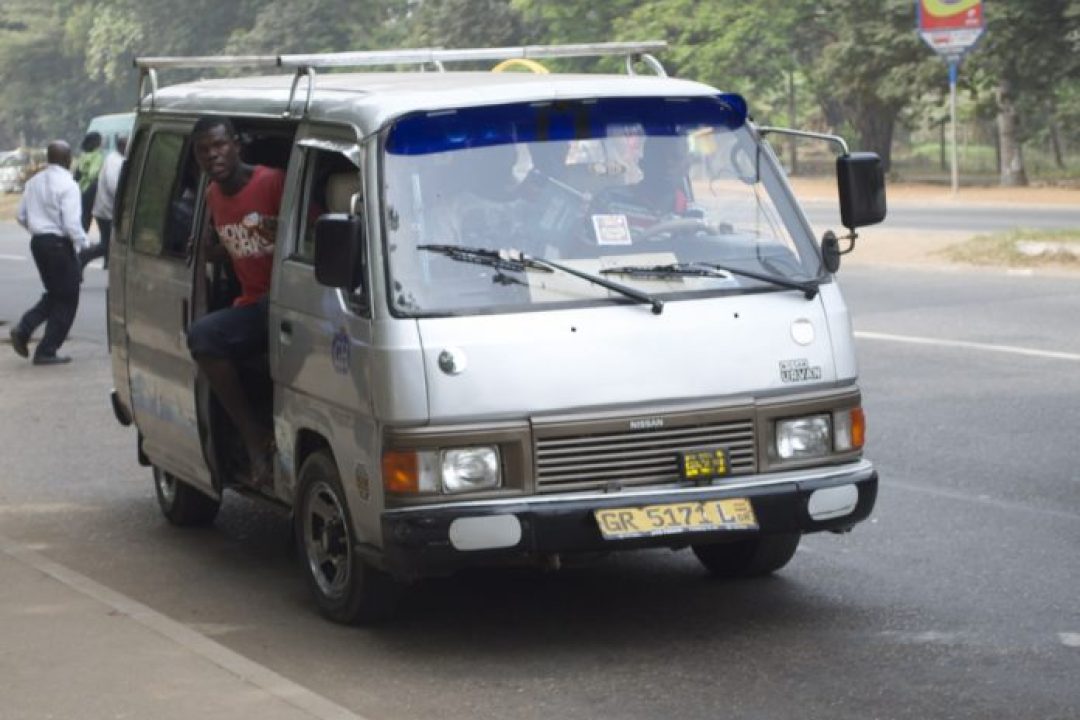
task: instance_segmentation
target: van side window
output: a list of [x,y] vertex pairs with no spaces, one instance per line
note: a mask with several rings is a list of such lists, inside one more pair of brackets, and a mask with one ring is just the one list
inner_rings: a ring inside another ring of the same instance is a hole
[[173,188],[178,185],[177,176],[186,144],[184,135],[171,132],[157,132],[152,136],[147,159],[139,185],[140,191],[133,218],[133,246],[137,251],[155,255],[161,254],[165,244],[165,230]]
[[132,215],[135,199],[138,193],[138,177],[148,135],[147,130],[140,130],[135,136],[129,146],[126,160],[121,173],[121,181],[118,186],[118,196],[116,201],[114,217],[117,223],[114,233],[116,238],[127,238],[132,224]]
[[314,227],[319,216],[328,213],[349,213],[351,196],[360,191],[359,169],[340,153],[308,148],[305,163],[304,199],[299,206],[301,215],[298,224],[301,230],[293,258],[310,263],[314,261]]

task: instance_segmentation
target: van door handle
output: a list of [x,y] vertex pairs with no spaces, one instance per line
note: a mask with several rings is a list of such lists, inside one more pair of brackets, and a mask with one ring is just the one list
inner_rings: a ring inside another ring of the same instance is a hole
[[186,298],[181,300],[181,326],[185,335],[187,335],[189,327],[189,302]]
[[291,321],[287,320],[283,320],[280,324],[280,332],[279,336],[281,344],[290,344],[292,339],[293,327]]

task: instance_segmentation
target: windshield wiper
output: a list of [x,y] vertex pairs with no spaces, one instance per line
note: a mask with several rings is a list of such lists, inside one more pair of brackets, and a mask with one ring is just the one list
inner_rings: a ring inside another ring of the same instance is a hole
[[817,281],[798,281],[754,272],[714,263],[695,262],[693,263],[677,263],[649,266],[620,266],[601,270],[601,274],[619,274],[631,276],[659,278],[677,276],[689,276],[723,278],[733,274],[769,283],[786,288],[801,291],[808,301],[816,297],[819,287]]
[[546,272],[555,272],[550,268],[536,262],[513,250],[500,250],[444,244],[427,244],[417,246],[418,249],[439,253],[458,261],[474,263],[509,271],[524,272],[528,267]]
[[653,314],[660,314],[663,309],[663,301],[646,293],[599,276],[548,260],[534,257],[513,249],[493,249],[441,244],[417,245],[418,249],[439,253],[455,260],[486,265],[503,270],[523,272],[530,268],[550,272],[559,271],[569,274],[618,293],[644,304],[650,304]]

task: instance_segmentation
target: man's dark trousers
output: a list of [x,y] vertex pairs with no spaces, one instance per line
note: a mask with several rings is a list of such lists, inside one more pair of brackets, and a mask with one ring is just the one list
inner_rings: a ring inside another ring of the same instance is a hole
[[107,267],[108,259],[108,252],[111,233],[112,221],[108,219],[95,216],[93,221],[98,225],[100,236],[100,242],[96,245],[80,251],[77,255],[80,267],[84,268],[92,260],[99,257],[103,257],[105,267]]
[[55,355],[67,336],[75,317],[78,305],[80,286],[80,269],[71,240],[63,236],[44,234],[31,237],[31,251],[46,291],[38,303],[23,316],[16,328],[17,332],[28,340],[36,328],[46,322],[45,333],[35,352],[35,357],[46,357]]

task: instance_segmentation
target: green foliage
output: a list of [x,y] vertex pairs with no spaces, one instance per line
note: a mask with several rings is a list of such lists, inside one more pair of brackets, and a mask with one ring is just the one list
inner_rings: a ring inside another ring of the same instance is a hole
[[494,47],[520,45],[526,41],[524,20],[520,12],[510,4],[509,0],[425,0],[412,19],[408,45],[419,47]]
[[[797,124],[849,135],[854,147],[878,151],[888,164],[897,129],[930,127],[941,119],[947,94],[945,65],[917,37],[912,0],[442,0],[4,0],[0,4],[0,147],[64,137],[75,143],[91,115],[127,110],[133,103],[137,78],[131,60],[138,56],[318,52],[417,46],[463,47],[662,39],[670,46],[660,57],[671,74],[746,95],[755,120],[772,124]],[[1073,155],[1080,146],[1080,0],[986,0],[987,37],[965,62],[961,78],[969,124],[987,124],[999,112],[995,96],[1003,80],[1012,84],[1022,116],[1018,138],[1046,150],[1052,146]],[[621,58],[568,60],[546,63],[555,70],[622,70]],[[172,72],[161,77],[167,83],[187,79],[192,73]]]

